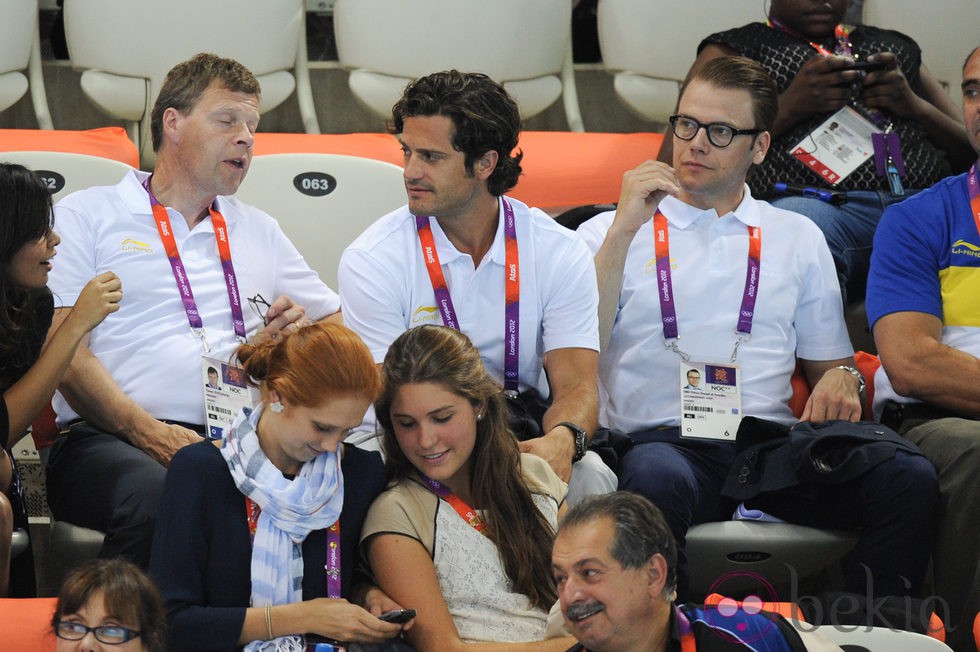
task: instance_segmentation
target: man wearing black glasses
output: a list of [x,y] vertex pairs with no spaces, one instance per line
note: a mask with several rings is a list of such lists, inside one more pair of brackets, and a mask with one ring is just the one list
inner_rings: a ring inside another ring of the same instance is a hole
[[[607,426],[628,432],[636,445],[621,459],[619,487],[646,495],[662,510],[679,546],[678,591],[687,600],[686,532],[692,524],[730,518],[737,503],[721,494],[735,455],[734,440],[756,416],[760,428],[782,431],[797,422],[787,403],[792,393],[790,380],[798,361],[812,390],[801,419],[818,424],[833,420],[847,434],[861,417],[864,381],[855,367],[843,316],[833,261],[819,229],[806,218],[754,199],[745,182],[748,171],[767,157],[777,100],[775,84],[758,64],[747,58],[731,57],[714,60],[695,71],[682,91],[673,125],[673,165],[651,160],[626,173],[617,210],[596,216],[578,229],[594,252],[600,291],[600,374]],[[876,596],[918,591],[928,560],[936,492],[935,471],[917,451],[895,450],[889,443],[888,460],[861,468],[850,479],[818,488],[795,477],[773,492],[767,475],[746,477],[758,489],[748,506],[786,520],[826,527],[864,527],[845,577],[848,590],[864,593],[867,579],[860,563],[868,568]],[[703,369],[699,392],[685,387],[690,369]],[[790,476],[798,469],[782,468]]]

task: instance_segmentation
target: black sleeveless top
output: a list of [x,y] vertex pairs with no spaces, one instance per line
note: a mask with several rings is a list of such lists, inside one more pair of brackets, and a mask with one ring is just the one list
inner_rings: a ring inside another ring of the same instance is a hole
[[[53,318],[53,299],[51,294],[46,288],[33,299],[33,311],[26,321],[23,330],[16,334],[4,333],[0,335],[8,340],[5,345],[21,354],[15,359],[4,356],[0,361],[0,392],[4,392],[21,378],[30,368],[40,355],[45,339]],[[6,404],[0,395],[0,445],[7,446],[15,442],[9,441],[9,420]],[[24,433],[13,433],[18,436]]]

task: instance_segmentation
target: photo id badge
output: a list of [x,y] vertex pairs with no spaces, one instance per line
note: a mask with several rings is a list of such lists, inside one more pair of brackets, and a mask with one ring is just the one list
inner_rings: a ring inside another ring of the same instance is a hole
[[740,369],[738,365],[689,362],[680,364],[679,379],[682,412],[680,425],[682,437],[730,441],[734,442],[742,414],[741,408]]
[[241,367],[223,362],[218,359],[202,356],[202,376],[204,387],[204,396],[206,420],[206,436],[211,439],[221,439],[226,433],[227,429],[244,407],[253,407],[254,403],[252,390],[245,381],[245,372]]
[[789,151],[796,158],[831,185],[836,185],[875,154],[871,135],[881,130],[850,106],[845,106],[832,115]]

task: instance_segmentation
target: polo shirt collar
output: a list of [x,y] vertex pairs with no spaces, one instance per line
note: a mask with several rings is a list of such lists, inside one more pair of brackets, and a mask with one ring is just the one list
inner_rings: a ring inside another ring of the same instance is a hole
[[[124,178],[125,183],[118,185],[121,198],[127,209],[133,217],[139,220],[146,219],[152,220],[153,213],[148,195],[143,184],[151,173],[139,170],[133,170]],[[221,212],[226,221],[230,225],[237,221],[238,214],[228,197],[216,197],[215,205],[218,211]],[[206,218],[198,227],[204,232],[213,233],[214,229],[210,219]]]
[[[439,256],[440,263],[444,265],[449,264],[464,255],[452,243],[441,227],[438,220],[429,217],[434,239]],[[504,227],[503,206],[500,198],[498,198],[498,222],[494,239],[488,252],[485,257],[501,266],[505,265],[506,251],[503,231]]]
[[[661,202],[659,207],[671,226],[682,229],[688,228],[701,217],[707,215],[714,219],[726,216],[718,216],[714,209],[703,210],[690,205],[673,196],[668,195]],[[758,205],[752,196],[748,186],[744,185],[743,199],[730,215],[747,226],[761,226],[761,216]]]

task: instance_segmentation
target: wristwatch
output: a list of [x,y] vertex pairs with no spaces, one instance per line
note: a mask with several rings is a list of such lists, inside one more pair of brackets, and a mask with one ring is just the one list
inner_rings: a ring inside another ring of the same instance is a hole
[[841,365],[834,368],[843,370],[849,373],[855,377],[859,383],[858,390],[859,397],[862,403],[864,402],[866,390],[866,382],[863,376],[858,369],[850,365]]
[[583,458],[586,452],[587,446],[587,434],[585,430],[576,424],[569,422],[559,422],[558,426],[564,426],[571,430],[574,438],[575,451],[572,460],[573,463],[577,462]]

